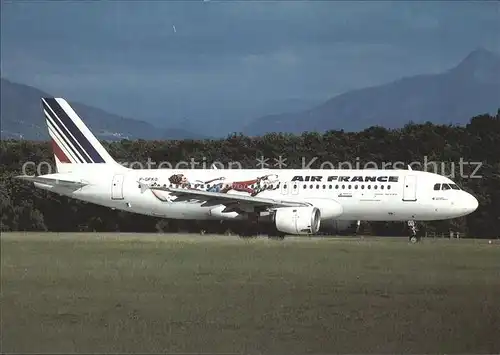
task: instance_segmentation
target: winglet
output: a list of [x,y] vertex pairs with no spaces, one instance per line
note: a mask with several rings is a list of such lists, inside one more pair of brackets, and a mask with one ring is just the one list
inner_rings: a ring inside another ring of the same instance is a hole
[[143,193],[149,189],[152,188],[148,184],[141,181],[137,181],[139,185],[141,193]]

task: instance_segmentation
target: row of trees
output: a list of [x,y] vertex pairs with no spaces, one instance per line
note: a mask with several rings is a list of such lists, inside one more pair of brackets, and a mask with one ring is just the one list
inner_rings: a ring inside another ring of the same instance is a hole
[[[274,134],[253,138],[236,134],[220,140],[186,141],[137,141],[103,142],[115,160],[128,163],[137,162],[133,167],[148,166],[156,169],[160,162],[166,162],[161,167],[173,166],[184,161],[193,164],[193,168],[209,167],[215,160],[227,168],[234,161],[244,168],[258,168],[261,157],[267,157],[267,167],[272,167],[278,157],[282,157],[282,168],[301,168],[307,165],[311,168],[332,168],[325,161],[334,163],[350,162],[353,167],[380,167],[391,168],[390,162],[400,162],[400,169],[411,162],[414,170],[433,171],[450,177],[465,189],[470,191],[479,199],[480,207],[476,212],[466,217],[449,221],[428,223],[424,225],[428,231],[447,232],[451,229],[474,237],[496,237],[500,228],[500,109],[496,116],[484,115],[474,117],[465,127],[424,124],[409,124],[399,130],[390,130],[379,127],[372,127],[361,132],[351,133],[340,131],[330,131],[326,133],[305,133],[299,136]],[[32,172],[38,168],[38,173],[55,172],[51,147],[48,142],[14,141],[1,141],[2,168],[0,185],[1,207],[0,227],[4,231],[82,231],[163,232],[198,232],[202,230],[221,232],[232,226],[215,222],[190,222],[171,220],[159,220],[155,218],[116,211],[90,204],[80,202],[36,189],[30,184],[12,178],[17,175]],[[369,234],[390,235],[402,234],[403,223],[365,223],[364,232]]]

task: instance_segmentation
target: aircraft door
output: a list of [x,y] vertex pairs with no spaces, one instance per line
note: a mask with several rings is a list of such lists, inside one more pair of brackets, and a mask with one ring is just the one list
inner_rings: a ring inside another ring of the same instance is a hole
[[289,183],[285,182],[282,182],[281,187],[281,194],[286,195],[284,194],[288,194],[289,187]]
[[114,200],[120,200],[124,198],[123,193],[123,189],[124,175],[115,175],[113,176],[112,185],[111,198]]
[[409,175],[405,177],[405,179],[403,189],[403,201],[415,201],[417,200],[416,191],[417,180],[416,176],[412,175]]

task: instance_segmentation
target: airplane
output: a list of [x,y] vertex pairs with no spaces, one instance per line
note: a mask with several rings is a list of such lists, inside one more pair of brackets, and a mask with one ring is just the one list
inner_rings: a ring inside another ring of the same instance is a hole
[[41,98],[41,104],[50,136],[57,172],[36,176],[22,175],[16,177],[34,183],[35,187],[72,198],[118,210],[170,219],[236,221],[240,227],[239,234],[243,237],[256,236],[258,227],[264,225],[270,226],[269,238],[284,239],[285,235],[317,235],[321,227],[335,225],[340,228],[345,228],[360,221],[399,221],[407,223],[410,241],[414,243],[420,241],[417,222],[451,219],[470,214],[478,208],[478,200],[447,177],[425,171],[372,169],[345,170],[305,169],[240,169],[236,170],[212,169],[133,169],[125,167],[114,160],[64,98]]

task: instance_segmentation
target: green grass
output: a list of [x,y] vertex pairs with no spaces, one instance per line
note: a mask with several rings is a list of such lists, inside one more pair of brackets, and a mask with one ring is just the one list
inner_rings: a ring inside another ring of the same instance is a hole
[[104,234],[8,234],[2,234],[2,288],[1,321],[2,352],[62,352],[267,353],[500,353],[500,244],[469,240],[426,240],[420,245],[409,245],[405,239],[379,238],[350,239],[292,238],[281,242],[264,239],[242,240],[235,237]]

